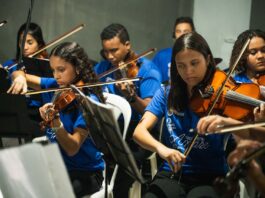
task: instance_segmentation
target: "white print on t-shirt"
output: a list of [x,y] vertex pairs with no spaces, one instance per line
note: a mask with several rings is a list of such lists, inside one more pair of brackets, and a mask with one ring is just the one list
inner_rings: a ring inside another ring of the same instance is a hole
[[[193,137],[188,136],[184,133],[178,136],[175,134],[174,130],[176,130],[176,126],[174,122],[172,122],[171,118],[167,118],[166,121],[167,127],[169,134],[169,141],[173,148],[177,148],[180,146],[186,148],[190,145],[191,142]],[[203,137],[197,137],[197,138],[193,146],[193,148],[200,149],[200,150],[204,150],[209,148],[209,143],[207,143]]]
[[169,62],[168,65],[168,76],[170,79],[170,72],[171,62]]

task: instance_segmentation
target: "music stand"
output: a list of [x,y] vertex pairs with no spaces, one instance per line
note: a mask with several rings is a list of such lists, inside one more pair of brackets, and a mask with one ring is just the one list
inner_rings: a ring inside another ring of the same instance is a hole
[[6,93],[10,86],[10,80],[8,78],[8,74],[7,70],[4,70],[6,69],[0,67],[0,93]]
[[23,63],[25,66],[27,73],[30,74],[35,75],[41,77],[53,77],[53,75],[52,71],[50,67],[49,60],[45,59],[39,59],[35,58],[23,57]]
[[0,108],[0,137],[8,137],[23,138],[27,139],[28,138],[32,139],[34,132],[38,130],[38,125],[33,123],[30,119],[28,115],[28,111],[26,103],[26,100],[25,96],[21,95],[1,94],[0,95],[0,99],[1,103]]
[[104,153],[104,156],[106,163],[116,163],[125,170],[125,172],[133,178],[141,183],[144,183],[144,180],[136,164],[134,157],[127,144],[123,139],[120,130],[118,123],[115,119],[113,114],[113,110],[111,106],[107,105],[94,101],[87,97],[79,90],[75,86],[71,86],[74,90],[80,94],[80,103],[86,123],[89,129],[90,134],[95,144],[100,151]]

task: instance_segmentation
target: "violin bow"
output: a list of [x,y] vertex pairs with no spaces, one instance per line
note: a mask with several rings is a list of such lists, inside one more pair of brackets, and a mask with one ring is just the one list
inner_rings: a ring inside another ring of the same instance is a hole
[[[138,81],[142,79],[139,77],[135,78],[129,78],[112,81],[106,82],[90,83],[86,83],[85,85],[81,85],[75,87],[77,88],[94,87],[98,86],[102,86],[116,83],[129,82]],[[72,89],[69,85],[68,87],[56,88],[52,88],[37,90],[38,91],[32,90],[34,91],[29,91],[24,95],[32,95],[44,93],[59,91],[69,90]]]
[[83,29],[85,25],[86,24],[80,24],[69,31],[60,36],[49,43],[47,44],[43,47],[34,53],[30,55],[32,57],[36,55],[50,47],[56,44],[66,38],[79,31]]
[[240,130],[253,128],[258,127],[260,127],[265,126],[265,121],[260,121],[258,122],[250,122],[237,124],[233,125],[217,126],[217,130],[212,133],[207,133],[207,135],[214,134],[220,134],[232,132],[236,133],[240,133],[241,132]]
[[[248,38],[248,39],[245,43],[240,52],[239,55],[234,63],[232,67],[229,71],[226,78],[223,82],[221,86],[217,91],[217,92],[216,96],[209,109],[207,113],[207,116],[211,114],[214,108],[214,107],[219,99],[221,95],[226,83],[229,79],[234,71],[237,65],[250,42],[250,38]],[[187,156],[188,156],[192,148],[195,143],[195,142],[199,135],[196,133],[191,141],[191,142],[187,149],[185,150],[184,155]]]
[[[80,24],[69,31],[63,34],[50,42],[37,51],[32,54],[29,55],[29,57],[33,57],[50,47],[56,44],[64,39],[81,30],[84,28],[85,24]],[[5,66],[4,69],[9,70],[17,65],[17,63],[13,64],[9,66]]]
[[122,69],[128,65],[136,61],[141,58],[150,54],[156,51],[156,48],[152,48],[138,55],[134,58],[122,64],[117,67],[115,67],[102,73],[97,76],[98,78],[99,79],[100,79],[120,69]]

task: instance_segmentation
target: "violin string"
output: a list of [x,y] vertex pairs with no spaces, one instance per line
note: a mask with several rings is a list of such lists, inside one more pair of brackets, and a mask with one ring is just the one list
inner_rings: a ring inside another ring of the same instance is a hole
[[225,98],[235,101],[241,102],[247,104],[254,106],[259,106],[262,102],[263,104],[263,101],[255,99],[256,98],[252,98],[248,96],[238,93],[234,91],[229,90],[226,95]]
[[[226,84],[230,78],[233,72],[246,49],[250,42],[250,39],[248,39],[245,43],[240,52],[239,55],[233,65],[231,69],[226,76],[225,80],[223,81],[221,86],[219,88],[213,101],[208,109],[207,116],[211,115],[212,112],[214,108],[217,103],[218,99],[219,100],[224,88]],[[197,132],[192,139],[186,150],[184,151],[184,155],[187,156],[188,156],[198,137],[199,136]]]

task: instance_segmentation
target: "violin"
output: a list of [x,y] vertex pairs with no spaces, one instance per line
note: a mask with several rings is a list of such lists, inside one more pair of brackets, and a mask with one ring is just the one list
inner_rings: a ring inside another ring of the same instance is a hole
[[[252,116],[253,108],[260,105],[263,101],[257,99],[261,99],[260,89],[258,85],[253,83],[237,83],[231,78],[229,78],[225,85],[221,94],[219,98],[213,108],[213,113],[220,113],[226,116],[239,120],[244,120]],[[192,110],[196,113],[201,116],[205,115],[209,112],[209,108],[213,103],[216,97],[216,93],[227,76],[226,76],[225,72],[218,70],[217,69],[210,84],[206,86],[203,90],[198,91],[192,96],[190,106]]]
[[127,61],[123,63],[116,67],[114,67],[110,69],[109,70],[102,73],[97,76],[98,78],[99,79],[100,79],[116,71],[121,70],[128,67],[128,69],[126,69],[126,76],[130,78],[131,77],[133,77],[137,76],[139,68],[137,65],[137,60],[152,53],[156,50],[156,48],[152,48],[138,55],[133,55],[135,56],[131,58]]
[[137,76],[139,69],[138,64],[137,66],[137,61],[135,61],[131,63],[127,66],[126,75],[126,77],[131,78],[133,78]]
[[67,90],[56,94],[54,98],[55,98],[53,102],[54,106],[55,107],[53,107],[55,111],[51,111],[48,109],[47,108],[46,114],[48,115],[49,119],[48,121],[42,121],[40,124],[42,130],[44,130],[47,126],[51,126],[51,121],[57,116],[58,112],[62,111],[63,110],[76,99],[76,97],[75,93],[71,90]]
[[[127,60],[128,59],[130,63],[125,67],[121,69],[122,77],[123,78],[133,78],[137,76],[139,69],[140,66],[138,61],[137,56],[134,52],[130,52],[128,55],[128,56]],[[131,62],[130,61],[130,60],[136,60]]]
[[226,197],[224,198],[230,197],[234,197],[235,194],[239,192],[239,179],[243,178],[246,176],[246,172],[249,167],[249,163],[254,159],[265,153],[265,144],[263,143],[261,147],[256,149],[251,152],[241,160],[240,160],[238,164],[231,169],[226,175],[224,178],[217,178],[214,183],[214,187],[216,191],[221,197]]
[[259,75],[259,77],[257,79],[257,83],[262,86],[265,86],[265,74],[261,75]]
[[[63,110],[76,99],[76,95],[71,88],[67,90],[58,92],[53,96],[52,102],[54,106],[54,111],[49,111],[49,109],[47,109],[46,113],[48,117],[50,120],[49,121],[45,121],[41,122],[41,129],[46,128],[43,126],[47,126],[50,125],[51,121],[59,114],[57,113]],[[81,80],[80,80],[76,83],[74,83],[78,86],[83,86],[84,84],[85,83]]]
[[[223,90],[231,80],[231,76],[235,69],[237,65],[243,54],[247,48],[250,42],[250,37],[244,44],[239,54],[239,55],[233,65],[226,76],[224,72],[223,74],[225,77],[225,78],[221,80],[221,81],[215,78],[214,77],[216,84],[215,82],[215,86],[217,89],[215,90],[216,92],[214,99],[211,102],[207,109],[207,114],[205,115],[210,115],[214,109],[216,105],[220,100],[219,99],[221,96],[223,92]],[[188,156],[195,142],[198,137],[198,133],[196,133],[192,139],[189,146],[187,148],[184,153],[185,156]],[[219,71],[217,69],[217,71],[215,74]],[[220,83],[222,84],[219,84]]]

